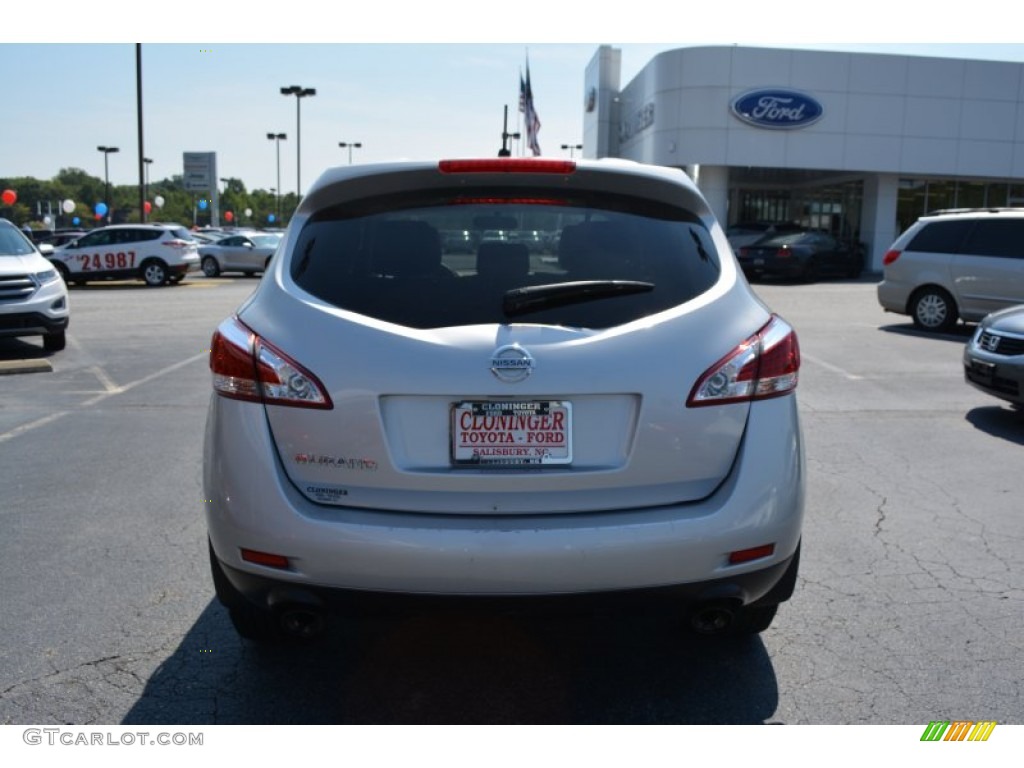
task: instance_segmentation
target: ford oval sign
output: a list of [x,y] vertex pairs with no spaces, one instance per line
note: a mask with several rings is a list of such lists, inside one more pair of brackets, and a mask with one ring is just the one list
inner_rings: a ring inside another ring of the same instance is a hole
[[773,129],[789,129],[802,128],[817,122],[823,115],[823,107],[817,100],[805,94],[796,91],[781,89],[762,89],[745,93],[732,102],[731,108],[734,115],[741,120],[757,127]]

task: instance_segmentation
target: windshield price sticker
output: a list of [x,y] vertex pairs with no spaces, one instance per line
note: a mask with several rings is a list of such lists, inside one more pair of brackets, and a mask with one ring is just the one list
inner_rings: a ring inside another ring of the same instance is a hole
[[572,460],[571,433],[571,404],[563,401],[500,402],[483,401],[466,401],[453,404],[451,428],[452,459],[454,464],[523,466],[569,464]]

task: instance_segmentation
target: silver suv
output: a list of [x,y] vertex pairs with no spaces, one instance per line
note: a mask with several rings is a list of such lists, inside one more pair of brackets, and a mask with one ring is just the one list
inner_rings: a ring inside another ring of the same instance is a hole
[[930,331],[949,331],[959,319],[976,323],[991,312],[1024,302],[1024,209],[972,209],[944,212],[921,218],[897,239],[883,259],[884,278],[877,288],[878,299],[884,310],[912,316],[915,326]]
[[[53,352],[64,349],[69,316],[67,289],[56,270],[25,235],[9,221],[0,218],[0,337],[42,336],[45,351]],[[46,250],[52,250],[51,246],[41,246]]]
[[198,271],[200,263],[198,244],[185,227],[178,225],[154,224],[126,224],[98,228],[56,249],[50,258],[66,282],[77,284],[100,280],[142,279],[149,287],[178,283],[190,272]]
[[[268,273],[252,296],[212,336],[213,393],[205,437],[204,484],[213,582],[240,635],[258,639],[319,633],[324,613],[336,599],[371,594],[500,598],[603,593],[664,595],[698,632],[760,632],[795,586],[804,502],[804,456],[795,394],[800,358],[795,331],[751,292],[707,203],[682,171],[623,162],[517,158],[366,165],[334,169],[317,180],[297,209]],[[508,232],[555,231],[558,257],[532,252],[524,242],[483,238],[499,219]],[[480,234],[475,253],[448,247],[442,233],[455,229]]]

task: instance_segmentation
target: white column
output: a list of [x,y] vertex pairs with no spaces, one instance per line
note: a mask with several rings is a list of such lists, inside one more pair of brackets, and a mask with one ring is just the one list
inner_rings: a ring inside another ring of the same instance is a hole
[[883,255],[898,235],[897,228],[898,176],[890,174],[868,175],[864,180],[860,238],[867,246],[865,270],[871,272],[881,272]]
[[[728,222],[729,169],[725,166],[701,165],[697,168],[696,179],[698,187],[708,202],[715,216],[724,229]],[[688,174],[690,167],[686,167]]]

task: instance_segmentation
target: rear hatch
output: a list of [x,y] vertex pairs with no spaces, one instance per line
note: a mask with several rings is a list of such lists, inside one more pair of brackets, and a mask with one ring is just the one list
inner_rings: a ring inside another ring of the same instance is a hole
[[[543,514],[645,507],[699,500],[711,494],[729,474],[743,437],[750,402],[730,397],[708,408],[687,405],[701,380],[770,320],[769,314],[737,276],[722,235],[696,190],[672,176],[561,165],[546,173],[526,164],[520,174],[421,166],[321,183],[306,199],[281,248],[282,259],[234,321],[283,395],[267,399],[266,414],[284,472],[299,491],[314,502],[374,509],[463,514]],[[519,241],[487,239],[485,232],[551,231],[545,248],[531,249]],[[477,240],[475,252],[445,248],[444,230],[468,230]]]

